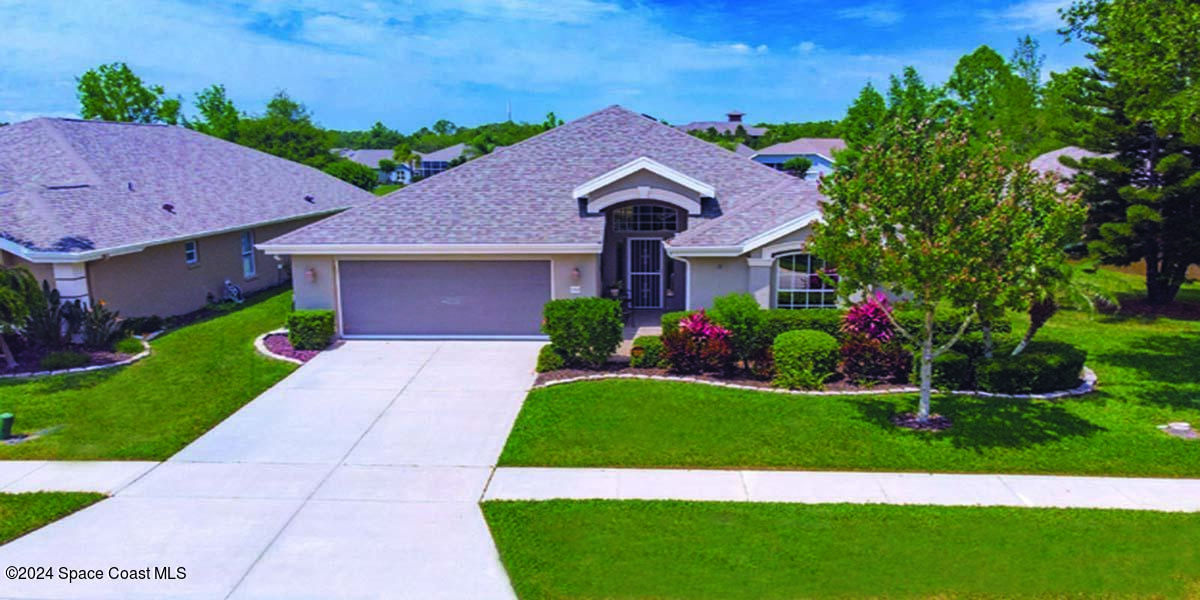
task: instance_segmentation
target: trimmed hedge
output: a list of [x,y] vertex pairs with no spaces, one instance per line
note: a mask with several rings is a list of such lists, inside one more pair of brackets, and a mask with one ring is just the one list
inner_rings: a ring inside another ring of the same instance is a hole
[[728,294],[715,298],[710,313],[713,322],[730,331],[730,343],[736,359],[748,364],[756,358],[762,356],[775,337],[763,335],[763,310],[752,294],[742,292]]
[[976,367],[977,387],[986,392],[1011,394],[1037,394],[1074,389],[1079,383],[1081,374],[1088,353],[1069,344],[1060,342],[1033,342],[1018,356],[1005,355],[997,356],[992,361],[984,361]]
[[40,360],[39,365],[42,370],[51,371],[83,367],[89,364],[91,360],[89,355],[83,353],[72,351],[59,351],[47,354]]
[[623,323],[620,303],[616,300],[594,297],[575,298],[552,300],[544,305],[542,329],[550,338],[551,343],[569,366],[597,368],[603,365],[616,350],[623,338]]
[[[975,361],[973,357],[957,351],[951,350],[934,359],[932,367],[932,386],[942,392],[971,390],[976,388],[975,377]],[[919,364],[913,369],[913,383],[919,383]],[[914,364],[919,363],[920,356],[914,358]]]
[[297,310],[289,314],[286,319],[286,326],[288,330],[288,339],[293,348],[300,350],[321,350],[327,347],[333,339],[335,331],[334,314],[333,310]]
[[672,333],[678,330],[680,321],[699,311],[680,311],[664,313],[661,318],[662,333],[664,336]]
[[[935,314],[934,330],[935,338],[947,340],[956,333],[962,322],[963,318],[962,311],[947,308],[939,307]],[[915,308],[907,306],[898,306],[893,312],[893,318],[910,333],[916,334],[924,329],[924,313]],[[1011,333],[1011,323],[1006,319],[1000,319],[992,323],[992,329],[993,335],[1003,335]],[[964,332],[969,334],[982,332],[982,327],[978,319],[974,319]]]
[[840,340],[842,324],[846,311],[839,309],[828,308],[824,309],[772,309],[763,311],[762,326],[762,334],[765,339],[774,340],[783,333],[790,331],[810,330],[823,332]]
[[839,360],[840,348],[838,341],[832,336],[824,332],[811,330],[785,332],[777,337],[773,345],[773,352],[776,372],[774,385],[791,389],[819,389],[826,379],[835,372]]
[[669,368],[669,362],[666,357],[664,345],[660,336],[640,336],[634,339],[632,347],[630,366],[636,368]]
[[541,348],[539,352],[535,369],[539,373],[543,373],[558,370],[565,367],[565,362],[561,355],[556,351],[552,344],[547,344]]

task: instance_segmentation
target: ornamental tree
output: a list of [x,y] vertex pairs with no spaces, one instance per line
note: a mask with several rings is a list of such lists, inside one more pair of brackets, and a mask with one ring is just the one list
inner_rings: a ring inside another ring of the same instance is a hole
[[40,290],[36,279],[29,270],[23,267],[10,267],[0,266],[0,354],[9,370],[19,366],[4,337],[23,325],[29,315],[31,308],[40,298]]
[[168,97],[163,87],[158,85],[148,85],[124,63],[116,62],[102,65],[87,71],[77,79],[77,95],[80,102],[80,113],[83,118],[123,122],[176,124],[180,121],[181,101]]
[[[840,296],[866,296],[877,289],[906,298],[922,316],[919,328],[905,328],[893,319],[896,332],[920,351],[920,399],[917,420],[924,422],[930,417],[932,363],[961,337],[983,302],[996,302],[1010,278],[1006,272],[1020,267],[1021,260],[1004,258],[1019,240],[1025,221],[1018,217],[1025,208],[1018,196],[1029,173],[1014,171],[1003,158],[1003,150],[994,143],[972,142],[967,120],[958,117],[936,124],[928,120],[895,119],[884,126],[878,141],[863,148],[853,173],[843,171],[821,181],[821,190],[828,198],[809,244],[811,252],[838,266]],[[954,334],[935,345],[935,311],[944,303],[966,310]]]

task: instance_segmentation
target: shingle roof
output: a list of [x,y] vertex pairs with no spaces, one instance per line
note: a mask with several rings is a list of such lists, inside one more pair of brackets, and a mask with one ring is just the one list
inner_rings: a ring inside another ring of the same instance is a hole
[[755,137],[761,137],[767,133],[767,128],[752,126],[742,122],[720,121],[698,121],[678,126],[678,129],[685,132],[697,130],[706,131],[711,128],[722,134],[727,133],[734,134],[739,126],[742,127],[746,134]]
[[466,152],[466,146],[463,142],[443,149],[427,153],[420,153],[423,161],[449,161],[459,157]]
[[390,149],[360,149],[338,148],[333,151],[339,156],[374,169],[378,169],[380,161],[385,159],[389,160],[393,160],[394,150]]
[[62,119],[40,118],[0,128],[0,237],[36,252],[91,252],[200,235],[209,232],[326,213],[373,200],[371,194],[309,167],[179,127]]
[[1084,158],[1090,158],[1100,156],[1100,154],[1077,147],[1069,146],[1048,152],[1037,157],[1030,162],[1030,167],[1039,172],[1055,172],[1065,179],[1072,179],[1078,170],[1064,165],[1059,159],[1065,156],[1077,160]]
[[834,158],[832,154],[845,148],[846,144],[842,139],[834,138],[801,138],[794,140],[773,145],[759,150],[757,155],[819,155],[829,158]]
[[819,198],[815,185],[767,167],[618,106],[612,106],[385,196],[381,202],[358,207],[274,240],[272,244],[294,246],[420,244],[599,244],[603,239],[604,217],[582,214],[578,199],[571,196],[574,187],[644,156],[715,187],[717,196],[702,216],[691,219],[691,229],[679,235],[672,245],[733,245],[816,208]]

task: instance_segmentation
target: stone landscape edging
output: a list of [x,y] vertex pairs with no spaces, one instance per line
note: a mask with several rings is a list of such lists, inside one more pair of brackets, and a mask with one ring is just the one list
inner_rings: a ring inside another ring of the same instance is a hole
[[148,336],[140,337],[134,336],[143,344],[143,351],[124,360],[112,363],[65,369],[20,373],[4,374],[0,375],[0,379],[15,379],[44,377],[67,374],[91,372],[131,365],[151,354],[151,348],[148,341],[160,332],[156,332]]
[[[857,396],[919,393],[919,387],[907,386],[883,390],[817,391],[793,390],[753,386],[682,376],[671,376],[617,373],[619,374],[597,374],[550,381],[536,385],[531,389],[539,389],[569,383],[610,379],[633,379],[684,382],[736,389],[794,395],[821,396]],[[1075,389],[1041,394],[1004,394],[979,391],[954,391],[949,394],[995,398],[1043,400],[1053,400],[1084,395],[1095,391],[1098,381],[1096,373],[1085,366],[1081,374],[1082,383]]]
[[281,328],[275,330],[269,331],[255,338],[254,343],[255,349],[261,354],[270,358],[298,365],[302,365],[306,363],[297,359],[276,354],[270,351],[265,345],[265,338],[272,335],[285,334],[288,332],[286,328]]

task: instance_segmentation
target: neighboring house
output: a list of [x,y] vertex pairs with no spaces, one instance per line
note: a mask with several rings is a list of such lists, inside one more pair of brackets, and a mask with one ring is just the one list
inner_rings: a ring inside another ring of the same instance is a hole
[[1060,161],[1064,156],[1077,161],[1084,158],[1094,158],[1102,155],[1078,147],[1068,146],[1038,156],[1030,162],[1030,167],[1037,171],[1045,173],[1050,172],[1056,173],[1065,180],[1069,181],[1073,179],[1077,172],[1075,168],[1069,167]]
[[621,107],[612,106],[388,195],[381,201],[353,209],[258,246],[272,255],[291,256],[297,275],[294,281],[296,307],[336,310],[338,331],[346,337],[465,336],[538,336],[543,304],[551,299],[607,295],[609,286],[622,281],[636,312],[709,307],[714,297],[732,292],[750,292],[764,307],[797,308],[835,305],[835,295],[817,274],[822,264],[802,251],[822,198],[815,182],[787,175]]
[[287,265],[255,251],[255,245],[374,197],[355,187],[312,168],[180,127],[63,119],[40,118],[0,128],[0,263],[29,267],[39,279],[50,282],[67,300],[103,301],[126,316],[175,315],[203,307],[209,294],[222,298],[226,279],[248,292],[279,283],[287,276]]
[[331,151],[338,156],[374,169],[377,173],[379,183],[398,183],[409,184],[412,180],[413,169],[408,164],[398,164],[396,169],[390,173],[386,172],[380,168],[380,160],[393,160],[394,150],[390,149],[358,149],[336,148]]
[[742,122],[745,113],[734,110],[727,113],[727,121],[698,121],[678,126],[680,130],[685,132],[714,130],[720,134],[735,134],[738,128],[742,128],[748,138],[753,139],[759,138],[767,133],[767,128],[746,125]]
[[789,160],[800,157],[809,159],[813,164],[807,174],[815,178],[834,172],[835,153],[845,148],[846,144],[843,140],[835,138],[801,138],[792,141],[780,143],[759,150],[752,158],[756,161],[781,171],[785,163]]
[[443,149],[427,153],[419,153],[421,156],[421,161],[417,168],[417,172],[421,178],[424,178],[441,173],[449,169],[452,161],[469,153],[466,144],[460,143]]

